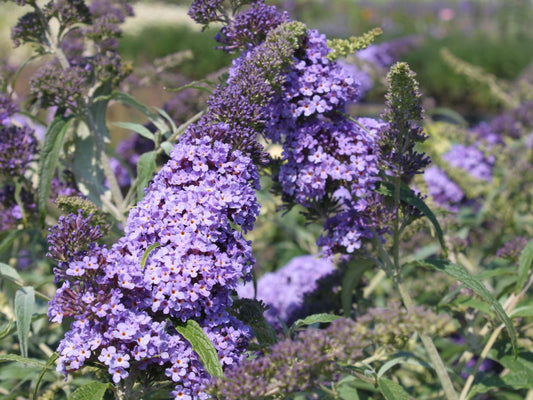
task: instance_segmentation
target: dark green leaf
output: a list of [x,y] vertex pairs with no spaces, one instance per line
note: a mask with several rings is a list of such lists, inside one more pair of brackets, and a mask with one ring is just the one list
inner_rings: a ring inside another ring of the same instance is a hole
[[408,264],[417,266],[428,267],[445,273],[460,281],[466,286],[472,290],[491,305],[496,313],[505,325],[508,331],[515,354],[517,354],[517,341],[516,332],[512,323],[502,306],[478,279],[470,274],[465,268],[458,264],[454,264],[447,260],[430,259],[423,261],[414,261]]
[[349,268],[343,278],[342,283],[341,300],[343,309],[343,313],[345,317],[349,317],[351,313],[352,306],[353,300],[353,291],[357,286],[364,273],[371,268],[374,264],[374,262],[367,260],[356,259],[351,263]]
[[137,177],[138,181],[137,186],[137,201],[141,201],[144,196],[144,190],[148,185],[149,181],[151,180],[156,167],[156,151],[151,151],[142,154],[138,159],[137,170]]
[[290,329],[291,333],[295,331],[301,327],[311,325],[318,323],[330,323],[342,317],[336,315],[325,313],[321,313],[319,314],[314,314],[307,317],[303,319],[299,319],[293,323]]
[[46,208],[51,187],[51,181],[54,175],[58,160],[60,151],[64,142],[65,137],[72,123],[73,119],[60,116],[54,119],[49,126],[45,134],[44,140],[40,154],[39,171],[38,207],[42,224],[46,214]]
[[521,291],[525,284],[528,278],[531,268],[533,260],[533,239],[528,242],[528,243],[522,252],[520,258],[519,257],[518,276],[515,291],[517,294]]
[[[431,210],[422,199],[418,197],[414,191],[407,187],[402,186],[400,189],[400,199],[410,205],[422,212],[430,221],[433,225],[437,234],[438,239],[441,245],[444,255],[447,256],[448,251],[444,239],[444,234],[437,219]],[[394,185],[390,183],[384,183],[379,187],[378,192],[386,196],[393,197],[394,195]]]
[[46,373],[59,357],[59,354],[55,351],[49,358],[46,363],[38,377],[35,387],[33,395],[33,400],[37,400],[39,386],[43,378]]
[[168,113],[163,109],[156,107],[154,107],[158,112],[167,122],[171,128],[173,133],[177,131],[177,127],[175,124],[175,123]]
[[69,400],[102,400],[106,391],[110,387],[110,383],[104,383],[96,381],[92,381],[76,389],[69,398]]
[[398,384],[391,380],[384,378],[379,378],[378,381],[378,385],[381,392],[386,400],[410,400],[409,394],[404,390],[402,386]]
[[95,91],[93,95],[93,99],[92,103],[89,107],[90,116],[99,135],[103,138],[110,139],[109,132],[107,126],[107,120],[106,115],[108,103],[110,99],[112,91],[112,82],[109,80],[107,80],[98,87]]
[[196,321],[190,319],[185,323],[178,323],[174,325],[176,329],[191,345],[193,349],[198,355],[205,369],[211,376],[218,377],[223,377],[223,371],[219,360],[217,352],[213,344]]
[[15,297],[15,313],[17,324],[17,332],[20,345],[21,354],[24,358],[28,356],[28,340],[31,322],[34,309],[35,299],[35,295],[34,288],[27,286],[28,287],[23,287],[17,290]]
[[154,141],[155,137],[153,133],[143,125],[135,123],[123,122],[116,122],[112,124],[114,125],[123,128],[127,130],[130,130],[150,140]]
[[141,268],[144,269],[147,259],[150,253],[156,248],[161,246],[158,242],[151,244],[145,251],[142,256],[140,264],[141,264]]

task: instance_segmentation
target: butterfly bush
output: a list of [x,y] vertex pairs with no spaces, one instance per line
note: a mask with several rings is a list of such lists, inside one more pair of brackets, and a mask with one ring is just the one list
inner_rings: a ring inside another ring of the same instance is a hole
[[[227,312],[232,303],[231,294],[239,279],[249,280],[253,259],[250,242],[244,240],[243,233],[252,228],[260,209],[254,192],[259,189],[259,175],[254,161],[261,159],[263,150],[254,140],[261,126],[260,113],[274,94],[275,79],[288,65],[302,33],[301,24],[283,24],[269,36],[263,46],[245,54],[232,70],[227,86],[219,86],[209,104],[209,110],[199,122],[190,126],[170,154],[170,159],[155,176],[145,192],[145,196],[129,214],[124,236],[109,248],[94,243],[99,238],[98,229],[90,226],[90,218],[72,214],[60,220],[49,235],[50,255],[60,261],[55,272],[57,281],[63,281],[49,307],[49,319],[60,323],[65,316],[75,319],[59,346],[59,370],[66,374],[80,368],[87,360],[98,361],[106,366],[114,382],[127,390],[143,370],[156,380],[164,376],[176,384],[172,394],[176,399],[208,397],[201,389],[210,378],[191,346],[175,329],[175,325],[192,320],[197,322],[214,345],[222,366],[234,364],[242,358],[250,333],[250,329]],[[73,225],[77,232],[71,238]]]

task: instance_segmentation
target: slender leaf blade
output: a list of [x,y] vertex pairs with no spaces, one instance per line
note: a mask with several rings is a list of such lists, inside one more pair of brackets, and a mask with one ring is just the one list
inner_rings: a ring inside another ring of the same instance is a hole
[[28,357],[28,340],[30,328],[35,302],[35,293],[33,287],[26,286],[17,290],[15,297],[15,314],[17,322],[17,332],[20,344],[21,355],[24,357]]
[[72,394],[69,398],[69,400],[102,400],[106,391],[110,387],[110,383],[104,383],[96,381],[93,381],[77,388]]
[[138,160],[137,171],[137,177],[138,181],[137,186],[137,200],[140,201],[144,196],[144,191],[145,187],[147,187],[149,182],[152,178],[154,172],[156,168],[156,151],[149,151],[141,155]]
[[115,91],[112,95],[113,99],[118,101],[139,111],[145,115],[153,121],[159,120],[159,116],[155,113],[148,107],[140,102],[132,96],[126,93],[118,91]]
[[454,264],[447,260],[437,259],[431,259],[423,261],[415,261],[408,263],[417,266],[428,267],[445,273],[462,282],[464,285],[472,290],[491,305],[494,309],[495,312],[505,325],[508,331],[514,351],[516,357],[518,353],[517,338],[515,329],[509,317],[501,305],[478,279],[470,274],[465,268],[458,264]]
[[143,254],[140,264],[141,264],[141,269],[144,269],[147,259],[150,253],[156,248],[161,246],[161,244],[157,242],[155,242],[148,247]]
[[525,284],[529,275],[533,261],[533,239],[528,242],[521,254],[519,260],[518,271],[517,284],[516,282],[515,292],[517,293],[521,291]]
[[223,377],[223,370],[219,360],[217,352],[213,344],[196,321],[189,319],[185,324],[179,323],[174,325],[176,329],[191,345],[193,349],[198,355],[205,369],[211,376],[218,377]]
[[391,380],[384,378],[378,378],[378,384],[379,388],[386,400],[410,400],[409,394],[404,390],[402,386]]
[[23,285],[23,281],[17,270],[16,270],[12,267],[4,263],[0,263],[0,275],[1,277],[10,281],[14,283],[18,286],[22,286]]
[[130,130],[150,140],[154,141],[155,137],[153,133],[147,128],[143,125],[137,123],[123,122],[114,122],[113,125],[114,125],[127,130]]
[[16,354],[2,354],[4,355],[0,355],[0,362],[18,362],[24,365],[25,366],[29,366],[33,367],[44,368],[46,364],[39,360],[34,359],[20,356]]
[[43,378],[46,373],[59,357],[59,354],[55,351],[49,358],[46,363],[46,365],[42,368],[41,373],[40,373],[36,382],[35,387],[33,394],[33,400],[37,400],[38,394],[38,390],[41,382]]
[[414,354],[407,352],[403,352],[398,354],[398,356],[388,361],[382,365],[377,374],[377,377],[380,378],[389,370],[393,367],[399,364],[408,364],[418,366],[422,366],[426,368],[430,368],[429,364],[426,363],[418,359]]
[[299,319],[293,323],[289,331],[291,334],[298,329],[303,326],[312,325],[318,323],[330,323],[336,320],[341,318],[340,316],[326,313],[320,313],[318,314],[314,314],[307,317],[303,319]]
[[46,208],[51,187],[51,182],[54,175],[61,148],[64,142],[65,137],[74,119],[60,116],[54,119],[46,131],[40,155],[39,174],[38,207],[42,223],[46,214]]

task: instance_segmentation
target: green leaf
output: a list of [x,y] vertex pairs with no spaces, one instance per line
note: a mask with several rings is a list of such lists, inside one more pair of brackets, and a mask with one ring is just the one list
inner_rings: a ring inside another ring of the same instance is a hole
[[517,338],[515,329],[511,321],[502,306],[478,279],[470,274],[465,268],[458,264],[454,264],[447,260],[430,259],[423,261],[414,261],[408,264],[417,266],[428,267],[445,273],[460,281],[466,286],[472,290],[491,305],[496,313],[505,325],[508,331],[514,351],[515,355],[518,355],[517,342]]
[[137,99],[126,93],[118,91],[115,91],[112,95],[113,99],[121,102],[126,105],[131,107],[139,111],[145,115],[153,121],[159,120],[159,116],[155,113],[148,107],[137,100]]
[[[422,199],[418,197],[414,191],[407,187],[403,186],[400,189],[400,199],[410,205],[422,212],[430,221],[433,225],[437,234],[437,237],[441,245],[444,255],[447,256],[448,252],[445,242],[443,232],[437,219],[431,210]],[[380,185],[377,192],[389,197],[394,197],[394,184],[385,182]]]
[[533,305],[529,305],[527,306],[523,306],[515,308],[510,314],[509,316],[512,318],[516,318],[533,317]]
[[169,155],[172,150],[174,146],[170,142],[166,141],[165,141],[161,143],[160,146],[164,150],[167,155]]
[[214,86],[213,82],[206,79],[201,79],[203,80],[199,80],[191,82],[190,83],[177,88],[165,88],[165,90],[173,92],[179,92],[186,89],[191,88],[201,90],[206,92],[211,95],[212,91],[212,90],[203,86],[199,86],[200,83],[206,83],[206,84]]
[[29,358],[20,356],[15,354],[3,354],[5,355],[0,355],[0,362],[17,362],[22,364],[27,367],[31,366],[32,367],[36,367],[43,368],[47,365],[41,361],[34,359]]
[[525,284],[529,275],[531,267],[533,260],[533,239],[528,242],[528,243],[522,252],[519,259],[518,274],[517,281],[515,289],[515,292],[518,293],[521,291]]
[[74,119],[58,116],[50,124],[45,134],[44,140],[40,154],[39,173],[38,207],[42,224],[46,214],[46,208],[51,187],[51,181],[54,175],[58,160],[60,151],[64,142],[65,137]]
[[218,377],[223,377],[223,370],[219,360],[217,352],[213,344],[196,321],[190,319],[185,323],[178,323],[174,325],[176,329],[191,345],[193,349],[198,355],[205,369],[211,376]]
[[38,394],[38,390],[41,382],[43,378],[46,373],[59,357],[59,354],[55,351],[49,358],[46,363],[38,377],[33,394],[33,400],[37,400]]
[[1,277],[10,281],[14,283],[18,286],[22,286],[23,285],[23,281],[17,270],[16,270],[10,266],[4,263],[0,263],[0,275]]
[[111,80],[107,80],[98,87],[95,91],[93,95],[92,103],[89,107],[89,111],[94,124],[97,131],[101,136],[103,138],[110,139],[109,131],[107,127],[107,120],[106,115],[109,99],[110,101],[112,90],[112,84]]
[[389,370],[393,367],[399,364],[408,364],[418,366],[422,366],[426,368],[431,368],[430,365],[420,360],[418,360],[414,354],[406,352],[397,353],[399,356],[390,360],[384,364],[382,366],[377,373],[377,377],[380,378]]
[[28,356],[28,340],[30,328],[35,302],[35,293],[33,287],[26,286],[17,290],[15,297],[15,313],[17,324],[17,332],[20,345],[21,354],[24,358]]
[[155,137],[153,133],[143,125],[135,123],[123,122],[114,122],[113,125],[135,132],[144,137],[150,140],[154,141]]
[[14,321],[10,319],[7,323],[5,328],[1,328],[0,331],[0,340],[9,335],[11,335],[11,330],[13,326],[14,322]]
[[137,186],[137,201],[141,201],[144,196],[144,188],[147,187],[149,182],[152,178],[154,172],[156,168],[156,151],[151,151],[142,154],[138,159],[137,170],[137,177],[138,181]]
[[156,107],[154,107],[158,112],[168,123],[172,130],[172,134],[173,133],[177,131],[177,127],[175,124],[175,123],[168,113],[163,109]]
[[92,381],[76,389],[69,398],[69,400],[102,400],[106,391],[110,387],[110,383],[104,383],[96,381]]
[[144,269],[147,259],[150,253],[156,248],[161,246],[160,243],[156,242],[156,243],[151,244],[145,251],[142,256],[140,264],[141,264],[141,269]]
[[402,386],[391,380],[384,378],[378,378],[378,384],[379,388],[386,400],[410,400],[409,394],[404,390]]
[[353,291],[356,287],[364,273],[371,268],[374,264],[374,262],[367,260],[357,259],[350,263],[350,267],[344,276],[342,281],[341,300],[343,309],[343,313],[345,317],[349,317],[351,313],[352,306],[353,300]]
[[16,229],[8,231],[2,232],[3,236],[3,237],[0,242],[0,254],[7,250],[9,248],[16,238],[22,231],[23,230],[19,230]]
[[293,323],[290,329],[291,334],[298,329],[303,326],[312,325],[318,323],[330,323],[342,317],[336,315],[325,313],[320,313],[318,314],[314,314],[307,317],[303,319],[299,319]]

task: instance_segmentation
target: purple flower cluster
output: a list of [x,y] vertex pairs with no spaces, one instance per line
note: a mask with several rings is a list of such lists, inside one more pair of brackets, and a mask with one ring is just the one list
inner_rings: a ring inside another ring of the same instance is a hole
[[349,119],[344,114],[346,104],[357,100],[359,83],[338,63],[326,57],[330,50],[327,46],[325,37],[314,30],[310,30],[300,57],[295,60],[293,70],[288,74],[283,94],[273,102],[271,116],[267,129],[270,139],[283,142],[283,161],[277,178],[280,184],[283,200],[287,203],[297,203],[328,217],[325,224],[325,233],[318,241],[326,255],[339,250],[352,252],[361,246],[363,238],[371,238],[369,214],[370,208],[369,200],[378,178],[377,142],[378,134],[385,124],[369,118]]
[[227,17],[225,11],[223,7],[224,0],[194,0],[191,5],[189,9],[188,14],[194,21],[202,25],[208,26],[207,25],[212,22],[227,22]]
[[275,6],[266,6],[263,1],[257,1],[248,9],[238,14],[221,29],[220,33],[216,35],[216,40],[224,45],[221,48],[226,51],[231,52],[237,50],[243,50],[257,45],[261,43],[265,40],[267,33],[281,24],[290,20],[287,12],[280,13]]
[[429,194],[437,205],[451,211],[455,212],[459,211],[459,206],[465,199],[465,194],[461,188],[452,180],[448,176],[440,167],[434,165],[427,168],[424,172],[424,179],[428,187]]
[[464,171],[474,178],[489,182],[492,180],[492,168],[495,162],[495,157],[492,155],[487,155],[475,144],[469,146],[462,144],[456,144],[451,147],[449,151],[442,156],[443,160],[447,162],[451,168],[458,168]]
[[13,115],[19,110],[16,104],[11,101],[7,95],[0,93],[0,175],[12,177],[17,176],[22,176],[34,157],[37,150],[38,144],[33,129],[27,126],[22,126],[14,123]]
[[[66,316],[75,319],[59,347],[59,370],[65,373],[79,369],[88,359],[97,360],[106,365],[115,383],[120,383],[133,371],[149,369],[151,374],[156,370],[176,383],[174,394],[175,398],[205,398],[200,389],[209,377],[188,343],[174,329],[169,319],[178,323],[193,319],[200,324],[217,349],[222,365],[228,365],[240,359],[249,334],[248,329],[226,312],[231,303],[230,292],[241,278],[249,279],[253,259],[250,245],[233,226],[250,229],[259,211],[255,195],[258,179],[257,171],[250,159],[227,145],[205,137],[176,147],[171,154],[171,159],[156,176],[146,192],[146,197],[130,212],[124,236],[109,250],[94,244],[100,231],[89,226],[89,219],[74,215],[61,219],[50,235],[50,255],[59,260],[55,276],[64,282],[49,306],[50,320],[59,322]],[[146,263],[143,267],[140,261],[147,255]],[[80,250],[80,245],[92,241]]]
[[17,112],[18,112],[18,108],[16,104],[11,100],[7,94],[0,93],[0,125],[9,125],[11,121],[11,117]]
[[[321,278],[332,273],[335,269],[335,265],[328,259],[312,255],[294,257],[289,263],[277,271],[264,274],[258,279],[256,296],[257,300],[261,300],[270,308],[264,313],[265,317],[269,323],[275,326],[279,326],[279,319],[287,324],[289,318],[295,311],[301,307],[305,294],[314,291],[317,287],[317,281]],[[254,298],[254,288],[252,284],[237,286],[237,292],[240,298]]]

